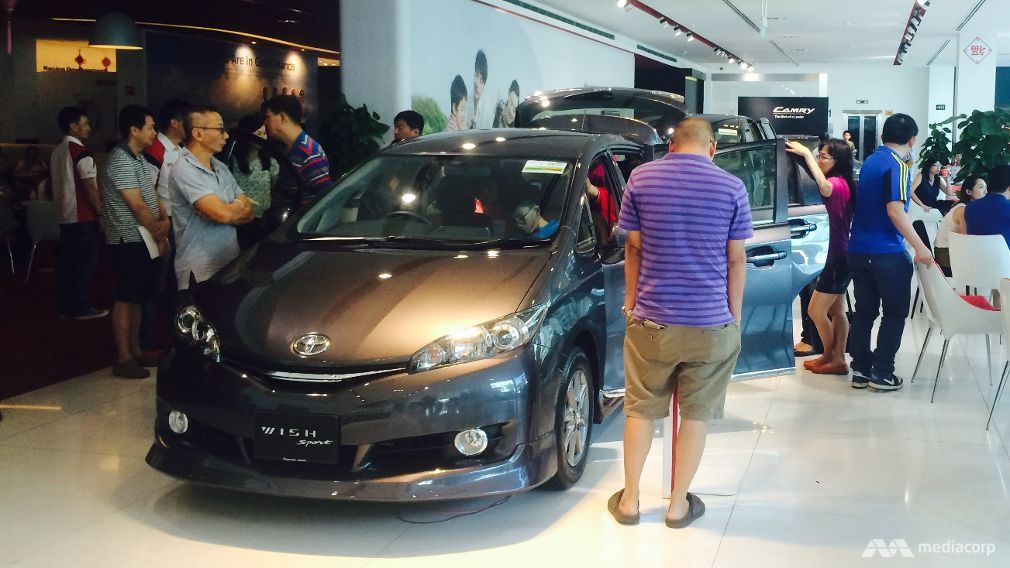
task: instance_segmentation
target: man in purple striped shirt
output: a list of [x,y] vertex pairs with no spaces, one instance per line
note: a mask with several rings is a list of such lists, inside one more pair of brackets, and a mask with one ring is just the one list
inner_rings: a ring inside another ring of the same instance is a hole
[[753,233],[748,194],[742,181],[713,164],[716,143],[709,121],[691,117],[678,124],[670,143],[670,153],[661,159],[637,168],[629,178],[618,225],[627,231],[625,314],[628,320],[624,351],[626,379],[624,450],[625,488],[611,497],[608,507],[618,523],[635,524],[639,519],[639,480],[652,443],[653,421],[669,415],[671,397],[676,387],[682,420],[676,448],[675,483],[665,524],[672,528],[684,528],[705,512],[701,499],[687,491],[699,465],[705,445],[708,421],[722,417],[727,386],[740,351],[740,322],[746,266],[744,243]]
[[[284,144],[286,154],[305,186],[304,202],[318,197],[332,186],[328,159],[321,145],[307,134],[301,126],[302,114],[301,100],[291,95],[277,95],[268,100],[264,105],[264,126],[268,135]],[[282,167],[278,182],[278,187],[288,189],[297,188],[297,180],[290,179],[290,173]]]

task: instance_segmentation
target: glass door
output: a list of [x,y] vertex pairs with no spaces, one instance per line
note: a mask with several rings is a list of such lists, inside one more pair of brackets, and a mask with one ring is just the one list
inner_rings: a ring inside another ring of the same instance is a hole
[[846,111],[846,129],[850,131],[856,150],[856,158],[861,161],[874,152],[878,144],[878,129],[879,111]]

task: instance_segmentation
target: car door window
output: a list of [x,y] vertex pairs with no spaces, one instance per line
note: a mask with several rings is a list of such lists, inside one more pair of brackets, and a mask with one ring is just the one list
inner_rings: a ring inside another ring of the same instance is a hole
[[617,200],[620,201],[623,191],[623,187],[627,182],[635,168],[646,162],[642,151],[628,148],[615,148],[611,151],[619,174],[621,184],[621,191],[615,192]]
[[747,189],[754,225],[773,223],[775,216],[776,193],[778,189],[776,144],[768,144],[728,149],[716,154],[713,160],[716,165],[742,180]]
[[609,153],[604,153],[595,157],[590,166],[587,178],[586,192],[595,228],[596,239],[599,245],[606,245],[610,243],[619,217],[620,197],[623,187],[623,178],[615,163],[615,157]]
[[726,146],[739,144],[743,142],[743,134],[741,131],[739,121],[735,118],[712,122],[713,131],[716,137],[717,146],[721,145]]
[[743,131],[744,133],[744,138],[746,142],[752,142],[762,140],[763,136],[757,124],[752,119],[745,119],[746,125]]

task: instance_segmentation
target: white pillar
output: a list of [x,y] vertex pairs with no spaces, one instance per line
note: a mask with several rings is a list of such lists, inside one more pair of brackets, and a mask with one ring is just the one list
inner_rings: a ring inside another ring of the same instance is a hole
[[970,23],[957,37],[957,71],[953,113],[969,115],[976,110],[983,111],[992,111],[995,107],[995,93],[997,58],[996,50],[998,41],[999,21],[986,12],[987,5],[972,19]]
[[928,116],[926,125],[920,125],[920,132],[924,132],[928,125],[946,120],[954,115],[954,94],[955,68],[949,65],[933,65],[929,69]]
[[[391,126],[393,117],[400,111],[411,109],[409,55],[412,32],[410,24],[410,2],[406,0],[342,0],[340,4],[341,62],[341,78],[342,88],[350,103],[356,107],[366,103],[370,111],[380,114],[380,121]],[[387,140],[392,140],[392,128],[386,135]]]

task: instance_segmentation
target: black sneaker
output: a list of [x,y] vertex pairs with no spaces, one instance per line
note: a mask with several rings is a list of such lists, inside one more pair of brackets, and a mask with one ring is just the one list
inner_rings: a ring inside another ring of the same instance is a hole
[[869,380],[869,386],[876,390],[891,391],[900,389],[903,385],[903,380],[892,373],[880,373],[873,371]]
[[851,387],[855,389],[863,389],[869,385],[870,379],[869,375],[853,368],[852,372],[853,372],[852,376]]

